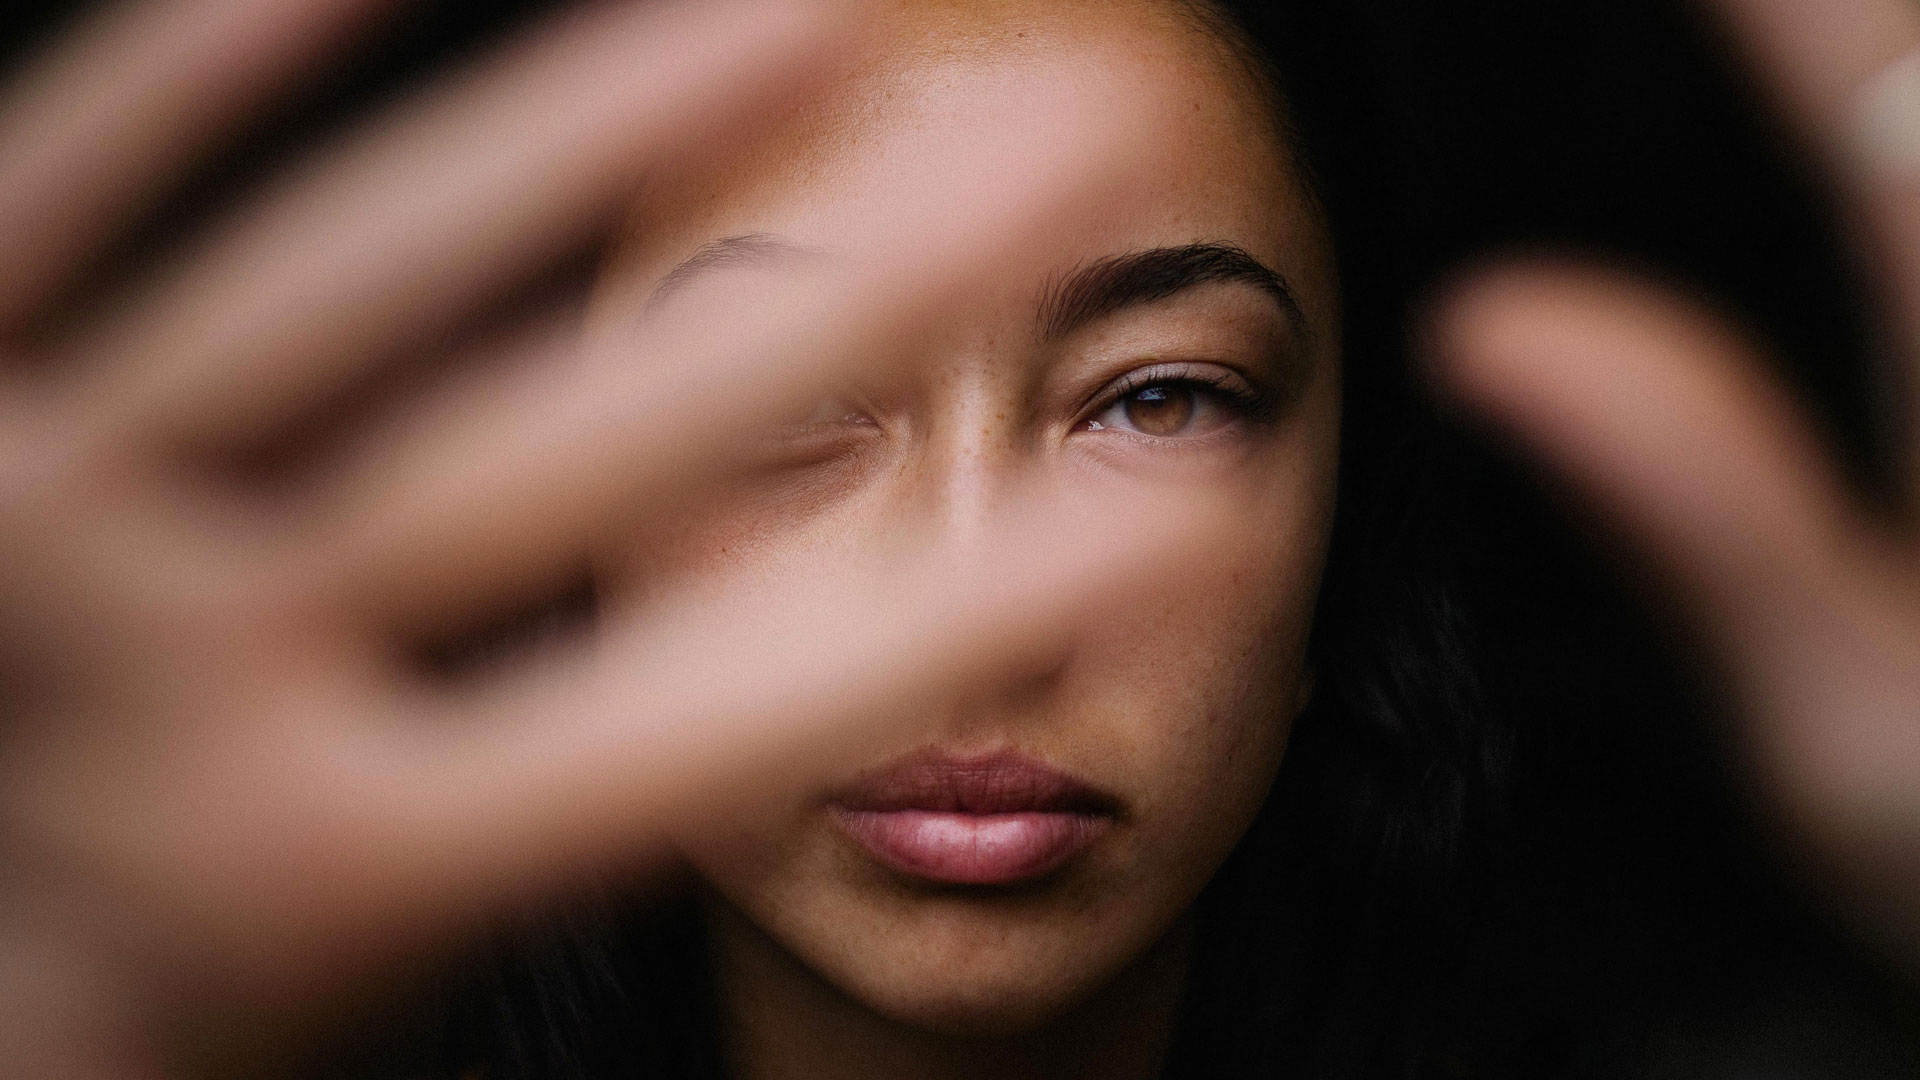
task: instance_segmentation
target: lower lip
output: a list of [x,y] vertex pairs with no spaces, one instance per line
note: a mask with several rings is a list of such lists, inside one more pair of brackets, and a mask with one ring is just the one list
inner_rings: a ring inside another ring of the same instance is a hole
[[837,807],[834,812],[842,828],[877,861],[903,874],[940,884],[1001,885],[1034,880],[1050,873],[1094,843],[1112,823],[1108,817],[1098,814],[1038,811],[980,814],[924,810],[855,810]]

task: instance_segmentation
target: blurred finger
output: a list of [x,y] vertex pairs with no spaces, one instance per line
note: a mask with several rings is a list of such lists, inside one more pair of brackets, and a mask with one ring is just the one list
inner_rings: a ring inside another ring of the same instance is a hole
[[1833,0],[1813,4],[1800,0],[1712,0],[1763,65],[1780,94],[1811,133],[1827,139],[1844,137],[1832,121],[1843,120],[1857,90],[1895,59],[1920,44],[1920,10],[1906,0]]
[[1742,698],[1742,749],[1755,764],[1760,793],[1791,827],[1797,843],[1786,852],[1814,888],[1832,893],[1864,921],[1861,929],[1915,961],[1919,956],[1920,859],[1913,853],[1920,803],[1911,781],[1920,765],[1920,728],[1912,720],[1920,673],[1912,632],[1920,607],[1911,582],[1911,554],[1855,511],[1796,409],[1764,375],[1750,350],[1725,325],[1687,302],[1635,281],[1589,268],[1535,265],[1506,267],[1466,284],[1442,318],[1439,337],[1445,370],[1456,391],[1524,441],[1618,521],[1683,600]]
[[0,328],[12,327],[49,299],[109,238],[200,159],[370,22],[380,0],[123,0],[102,12],[14,82],[0,98],[0,217],[8,239],[0,248]]
[[1828,158],[1858,210],[1865,248],[1883,272],[1893,325],[1908,345],[1920,347],[1920,6],[1909,0],[1714,0],[1741,43],[1749,50],[1803,135]]
[[130,432],[197,445],[245,440],[411,343],[428,341],[478,304],[574,249],[611,222],[645,167],[684,169],[743,140],[741,129],[819,65],[835,24],[825,4],[799,3],[610,4],[572,13],[534,40],[404,109],[338,153],[328,154],[219,232],[206,248],[111,323],[75,346],[79,355],[117,358],[121,363],[95,370],[76,411],[98,430]]
[[618,343],[586,341],[565,313],[538,322],[501,345],[473,376],[392,425],[325,483],[293,537],[295,574],[327,588],[350,611],[377,624],[427,626],[487,600],[539,588],[584,557],[593,541],[641,507],[666,516],[678,498],[719,477],[744,438],[767,429],[810,387],[879,354],[876,343],[905,324],[905,314],[868,295],[800,290],[724,323],[632,336]]
[[1615,519],[1691,605],[1711,639],[1739,666],[1797,635],[1811,599],[1858,569],[1860,538],[1867,535],[1797,410],[1764,376],[1749,347],[1722,322],[1684,300],[1628,276],[1574,264],[1520,263],[1475,275],[1454,292],[1437,325],[1436,343],[1444,374],[1454,391],[1516,436]]
[[797,574],[729,581],[701,578],[604,626],[587,651],[457,688],[394,693],[361,684],[293,688],[292,712],[266,733],[244,724],[185,759],[194,783],[171,782],[161,800],[118,789],[53,792],[41,809],[73,808],[59,823],[100,851],[101,889],[137,882],[155,911],[179,913],[181,922],[139,927],[123,947],[149,957],[144,969],[223,973],[220,985],[198,987],[270,1012],[284,994],[297,1012],[404,960],[470,938],[495,918],[554,902],[604,872],[621,874],[661,867],[660,836],[757,793],[787,793],[864,755],[918,745],[947,695],[1044,671],[1103,605],[1181,583],[1163,569],[1216,550],[1227,516],[1202,494],[1172,500],[1163,513],[1115,521],[1109,507],[1064,490],[1031,492],[961,544],[870,545]]
[[301,573],[315,581],[343,582],[350,605],[386,616],[421,613],[544,574],[610,523],[631,521],[637,507],[661,507],[736,462],[742,434],[767,431],[774,417],[835,377],[857,377],[912,358],[911,346],[1014,262],[1047,257],[1049,230],[1074,220],[1073,208],[1099,204],[1120,150],[1120,128],[1102,127],[1072,139],[1050,122],[977,151],[977,173],[931,177],[897,207],[876,207],[859,235],[846,235],[846,251],[797,268],[745,300],[729,292],[699,296],[677,293],[667,305],[641,299],[597,323],[588,342],[571,342],[563,325],[521,346],[532,359],[489,366],[493,374],[400,419],[383,441],[365,448],[319,500],[319,525],[298,540],[314,559]]
[[555,670],[464,708],[438,726],[445,737],[422,741],[404,786],[412,828],[393,840],[439,852],[487,852],[488,859],[437,860],[432,895],[495,893],[514,882],[563,880],[579,866],[617,858],[641,837],[697,831],[702,818],[762,797],[780,801],[878,753],[897,753],[922,743],[951,695],[1026,677],[1056,662],[1077,628],[1099,620],[1117,596],[1138,602],[1142,581],[1168,582],[1163,568],[1216,548],[1223,509],[1196,496],[1144,521],[1115,524],[1100,506],[1077,506],[1069,492],[1037,492],[963,547],[919,548],[887,561],[854,560],[810,567],[804,576],[687,592],[608,629],[585,670]]

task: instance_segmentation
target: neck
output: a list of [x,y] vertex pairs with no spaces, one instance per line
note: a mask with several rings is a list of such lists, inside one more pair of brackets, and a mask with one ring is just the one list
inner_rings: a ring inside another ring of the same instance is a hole
[[717,989],[722,1051],[730,1080],[832,1080],[906,1075],[927,1080],[1003,1080],[1100,1078],[1104,1080],[1151,1080],[1164,1070],[1178,1018],[1193,947],[1190,927],[1183,922],[1094,995],[1038,1027],[1012,1034],[960,1035],[928,1031],[882,1017],[822,979],[728,905],[715,903],[708,909],[709,947]]

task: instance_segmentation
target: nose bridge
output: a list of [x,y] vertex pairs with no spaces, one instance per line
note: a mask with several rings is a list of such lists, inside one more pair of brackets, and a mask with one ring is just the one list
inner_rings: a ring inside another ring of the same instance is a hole
[[[983,367],[944,375],[934,382],[922,418],[923,437],[917,441],[911,472],[911,494],[898,502],[950,557],[968,559],[992,552],[990,558],[1005,558],[1007,549],[988,544],[991,531],[1001,527],[1037,466],[1040,443],[1029,428],[1031,414],[1022,401],[1024,387],[1003,368]],[[1065,656],[1029,654],[960,690],[935,707],[943,739],[956,745],[992,748],[1004,742],[1015,723],[1044,717],[1050,695],[1056,694]]]
[[923,432],[913,471],[914,497],[908,501],[919,519],[959,542],[981,535],[1006,508],[1024,466],[1022,448],[1025,443],[1020,425],[1017,395],[982,364],[943,374],[929,397]]

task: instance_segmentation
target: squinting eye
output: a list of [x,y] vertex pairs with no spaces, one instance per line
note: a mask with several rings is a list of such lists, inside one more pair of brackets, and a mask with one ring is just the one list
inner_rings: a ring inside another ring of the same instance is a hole
[[809,428],[832,424],[872,424],[873,420],[858,407],[839,395],[827,395],[818,400],[812,409],[800,423],[800,427]]
[[784,416],[778,416],[765,431],[756,451],[766,455],[757,463],[768,468],[787,468],[813,465],[840,456],[868,443],[870,437],[879,433],[880,428],[870,411],[860,404],[858,396],[852,393],[825,393],[803,405],[799,403]]
[[1161,438],[1197,436],[1219,429],[1236,419],[1236,402],[1225,391],[1190,380],[1171,379],[1152,383],[1127,391],[1086,424],[1089,431],[1115,428]]

